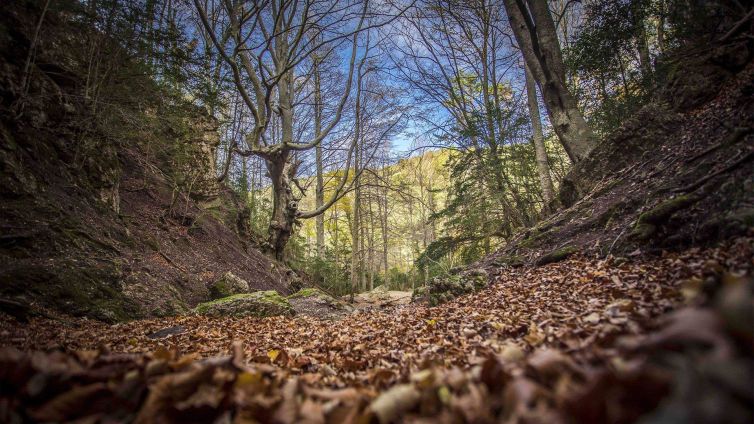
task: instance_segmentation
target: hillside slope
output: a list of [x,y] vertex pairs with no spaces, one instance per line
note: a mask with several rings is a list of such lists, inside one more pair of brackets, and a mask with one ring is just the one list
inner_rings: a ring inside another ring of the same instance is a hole
[[480,264],[497,271],[497,265],[528,263],[542,264],[558,260],[578,251],[599,256],[682,249],[690,246],[707,245],[738,235],[746,234],[754,224],[754,165],[754,67],[750,42],[738,42],[697,49],[681,58],[672,59],[663,90],[658,90],[655,101],[645,106],[598,146],[586,159],[576,165],[564,179],[559,192],[560,209],[533,228],[523,232],[499,252],[483,260]]
[[229,270],[249,282],[251,288],[289,292],[290,271],[257,252],[243,219],[245,211],[230,190],[215,182],[214,150],[219,142],[216,125],[204,112],[181,102],[143,76],[124,81],[122,76],[99,88],[108,101],[100,103],[81,94],[88,83],[82,47],[65,35],[76,23],[50,12],[24,87],[24,65],[39,11],[29,10],[20,3],[1,14],[0,31],[0,299],[40,306],[76,315],[85,315],[108,321],[178,313],[208,298],[207,285]]

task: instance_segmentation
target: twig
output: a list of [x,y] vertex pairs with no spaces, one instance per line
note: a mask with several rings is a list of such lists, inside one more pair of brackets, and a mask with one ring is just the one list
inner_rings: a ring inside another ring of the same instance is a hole
[[165,260],[176,268],[186,273],[188,273],[188,271],[173,261],[173,260],[160,250],[158,252]]
[[612,251],[612,250],[619,239],[621,238],[628,228],[626,225],[621,232],[619,234],[614,240],[610,246],[607,252],[607,255],[610,255]]

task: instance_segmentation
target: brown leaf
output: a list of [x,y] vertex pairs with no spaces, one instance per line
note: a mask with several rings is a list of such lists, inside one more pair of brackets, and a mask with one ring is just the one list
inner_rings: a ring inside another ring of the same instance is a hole
[[296,422],[298,414],[298,406],[297,395],[299,391],[299,381],[297,377],[292,377],[286,382],[281,391],[283,397],[282,401],[274,413],[273,420],[280,423],[287,424]]
[[485,384],[491,392],[498,392],[507,384],[511,377],[505,372],[501,363],[496,358],[491,356],[486,359],[482,365],[480,373],[480,381]]
[[403,384],[394,386],[375,399],[369,406],[369,410],[374,413],[379,420],[383,424],[392,422],[400,416],[415,407],[418,403],[421,396],[419,391],[411,384]]
[[74,417],[81,417],[89,414],[93,403],[98,399],[102,399],[111,394],[105,383],[94,383],[86,386],[75,386],[69,390],[59,395],[31,412],[30,414],[35,420],[42,421],[67,421]]

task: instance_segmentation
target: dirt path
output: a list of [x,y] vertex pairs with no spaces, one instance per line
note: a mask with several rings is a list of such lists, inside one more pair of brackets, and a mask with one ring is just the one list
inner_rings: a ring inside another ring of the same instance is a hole
[[[81,319],[66,323],[38,319],[24,326],[5,318],[0,325],[1,343],[23,349],[59,349],[70,353],[30,357],[5,349],[0,355],[1,368],[23,370],[0,379],[13,378],[17,388],[44,374],[44,381],[81,381],[75,390],[84,390],[104,378],[115,383],[96,389],[97,395],[107,399],[118,396],[118,384],[142,387],[135,401],[117,410],[132,418],[139,412],[172,420],[201,413],[213,419],[225,412],[231,417],[247,416],[265,422],[276,416],[278,421],[337,422],[369,414],[385,422],[401,414],[455,422],[505,416],[586,420],[591,417],[621,421],[655,408],[659,399],[677,394],[672,383],[675,371],[658,376],[647,364],[648,353],[666,341],[656,331],[666,325],[658,318],[685,304],[703,303],[711,282],[743,287],[726,281],[738,281],[752,268],[752,239],[743,239],[726,248],[667,255],[661,258],[607,259],[576,258],[542,267],[507,269],[493,285],[480,292],[437,307],[402,305],[375,311],[358,311],[337,321],[306,317],[265,319],[184,317],[138,321],[112,326]],[[11,395],[11,403],[28,415],[55,420],[54,410],[61,414],[116,413],[88,401],[90,393],[70,392],[71,387],[47,383],[32,396],[22,390]],[[704,345],[722,349],[726,360],[736,362],[739,354],[712,311],[681,319],[680,338],[701,339]],[[170,326],[181,326],[185,332],[159,339],[146,336]],[[88,407],[59,412],[60,403],[80,402]],[[632,395],[635,402],[630,411],[623,410],[624,396]],[[592,396],[587,410],[574,409],[586,395]],[[139,369],[137,381],[128,381],[128,370]],[[201,360],[218,355],[231,355],[230,360]],[[404,294],[387,294],[403,303]],[[599,385],[607,385],[612,391],[600,391]]]

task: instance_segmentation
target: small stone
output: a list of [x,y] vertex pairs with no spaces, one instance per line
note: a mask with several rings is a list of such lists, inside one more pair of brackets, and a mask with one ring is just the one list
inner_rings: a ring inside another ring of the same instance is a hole
[[213,283],[209,290],[212,298],[217,299],[237,294],[249,292],[249,284],[245,281],[231,272],[226,272],[222,277]]

